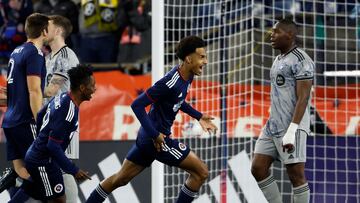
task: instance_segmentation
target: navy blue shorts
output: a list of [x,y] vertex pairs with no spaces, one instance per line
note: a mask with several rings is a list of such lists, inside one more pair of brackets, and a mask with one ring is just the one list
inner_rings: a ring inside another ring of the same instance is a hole
[[32,187],[23,187],[26,193],[36,199],[40,199],[45,200],[53,199],[57,197],[63,196],[65,193],[64,183],[63,179],[62,172],[59,166],[53,162],[42,166],[34,165],[30,163],[26,162],[25,166],[29,173],[31,177],[32,181]]
[[29,123],[27,122],[11,128],[3,128],[6,139],[7,156],[7,160],[9,161],[19,159],[24,159],[26,153],[28,149],[33,142],[36,136],[36,124],[34,123]]
[[146,167],[150,166],[155,159],[167,165],[172,166],[177,166],[187,157],[190,152],[189,147],[182,143],[177,140],[171,139],[169,136],[165,137],[165,144],[160,152],[157,152],[154,146],[153,140],[144,132],[143,128],[140,128],[137,138],[136,143],[132,147],[128,153],[126,159],[130,160],[136,164]]

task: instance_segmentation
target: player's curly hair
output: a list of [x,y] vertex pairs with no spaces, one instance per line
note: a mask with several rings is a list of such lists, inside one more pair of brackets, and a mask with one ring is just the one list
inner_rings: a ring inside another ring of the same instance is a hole
[[190,36],[183,38],[179,43],[176,48],[176,56],[180,59],[184,61],[185,57],[192,53],[194,53],[198,47],[199,48],[206,47],[206,42],[201,38],[197,36]]
[[90,80],[90,78],[93,74],[93,69],[90,65],[86,64],[78,64],[77,66],[72,68],[67,71],[70,81],[70,89],[73,91],[75,91],[79,89],[81,84],[86,85]]

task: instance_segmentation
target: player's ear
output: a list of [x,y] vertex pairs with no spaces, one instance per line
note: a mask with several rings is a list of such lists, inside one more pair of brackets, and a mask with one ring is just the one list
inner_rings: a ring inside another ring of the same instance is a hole
[[191,57],[190,56],[186,56],[185,58],[185,62],[188,64],[192,63],[191,62]]
[[80,92],[83,92],[86,88],[84,84],[80,84],[79,88]]

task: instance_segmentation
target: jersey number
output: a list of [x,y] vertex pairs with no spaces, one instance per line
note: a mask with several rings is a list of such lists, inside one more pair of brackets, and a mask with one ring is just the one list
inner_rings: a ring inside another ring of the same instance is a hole
[[8,65],[9,71],[8,77],[7,78],[7,82],[8,84],[12,84],[13,82],[12,73],[13,75],[14,64],[14,60],[11,58],[9,61]]

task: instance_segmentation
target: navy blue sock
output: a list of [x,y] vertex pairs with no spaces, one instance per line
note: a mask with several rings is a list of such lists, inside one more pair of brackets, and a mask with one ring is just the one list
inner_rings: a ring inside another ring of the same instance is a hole
[[181,190],[178,196],[177,203],[191,203],[193,201],[197,194],[197,192],[193,191],[188,187],[187,187],[185,183],[181,188]]
[[22,203],[28,200],[29,198],[29,197],[22,188],[20,188],[11,199],[8,203]]
[[108,193],[104,191],[100,184],[92,191],[92,192],[89,197],[86,201],[86,203],[98,203],[102,202],[107,198],[108,194]]

